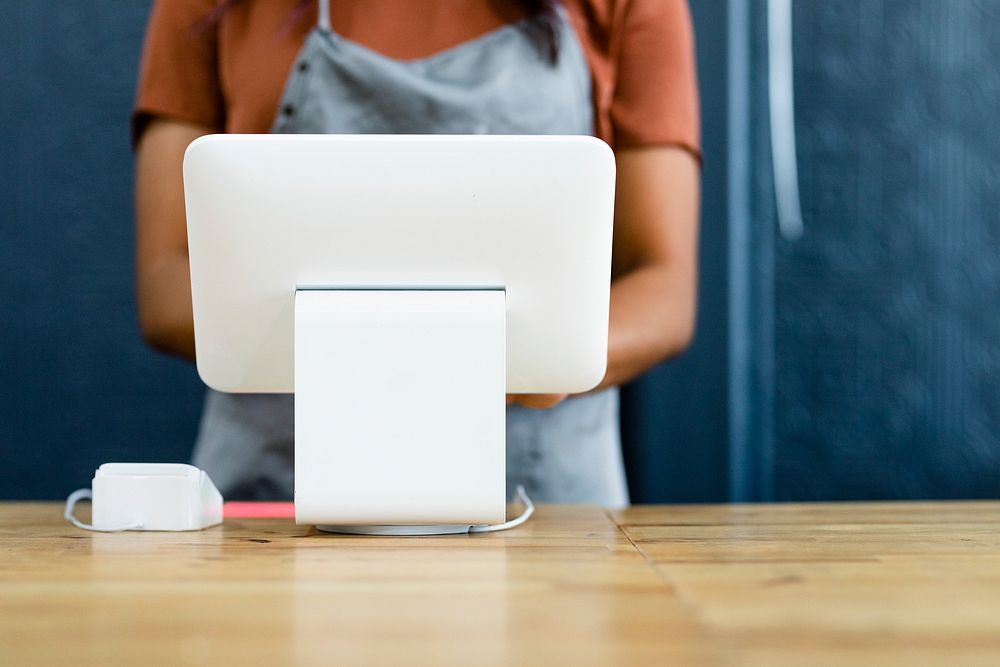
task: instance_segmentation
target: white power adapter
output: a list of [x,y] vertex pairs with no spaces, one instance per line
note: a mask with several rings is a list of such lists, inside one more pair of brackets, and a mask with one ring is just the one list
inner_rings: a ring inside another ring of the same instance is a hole
[[[68,497],[64,517],[75,526],[86,529],[106,532],[128,530],[163,531],[199,530],[222,523],[223,498],[205,472],[192,465],[164,463],[105,463],[98,468],[92,482],[92,489],[79,489]],[[83,524],[72,514],[76,502],[89,497],[92,502],[92,525]]]

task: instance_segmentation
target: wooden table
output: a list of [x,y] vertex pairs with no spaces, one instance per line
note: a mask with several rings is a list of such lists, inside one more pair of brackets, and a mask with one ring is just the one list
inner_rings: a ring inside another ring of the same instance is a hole
[[301,664],[472,665],[476,664],[561,665],[790,664],[1000,664],[1000,503],[835,504],[638,507],[618,512],[578,506],[543,506],[527,525],[507,533],[427,538],[379,538],[324,535],[286,520],[229,520],[222,526],[194,533],[87,533],[64,524],[59,504],[0,504],[0,664],[260,665]]

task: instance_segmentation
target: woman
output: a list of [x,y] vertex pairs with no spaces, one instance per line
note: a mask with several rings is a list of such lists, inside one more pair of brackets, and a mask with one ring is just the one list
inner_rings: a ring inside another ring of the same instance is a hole
[[[607,375],[597,390],[584,396],[526,395],[508,397],[508,485],[523,484],[536,500],[621,506],[628,502],[618,434],[617,386],[684,348],[692,336],[695,313],[697,212],[699,180],[697,110],[690,21],[684,0],[495,0],[222,0],[158,0],[150,18],[133,125],[137,156],[137,284],[140,323],[147,341],[158,349],[193,360],[195,354],[181,171],[184,148],[198,136],[215,132],[596,134],[614,148],[618,167]],[[195,464],[207,470],[227,497],[286,498],[292,495],[292,397],[276,395],[224,395],[209,390],[194,455]]]

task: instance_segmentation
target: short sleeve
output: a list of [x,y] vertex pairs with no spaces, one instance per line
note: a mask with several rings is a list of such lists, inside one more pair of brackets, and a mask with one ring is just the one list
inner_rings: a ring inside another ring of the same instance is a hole
[[610,114],[615,145],[621,147],[660,144],[676,144],[700,157],[700,127],[693,30],[686,0],[630,0],[616,23],[612,40],[616,65],[616,83],[611,103]]
[[132,138],[134,146],[149,120],[154,117],[168,117],[222,130],[225,114],[218,72],[217,25],[215,0],[156,0],[148,22],[141,64],[135,105],[132,117]]

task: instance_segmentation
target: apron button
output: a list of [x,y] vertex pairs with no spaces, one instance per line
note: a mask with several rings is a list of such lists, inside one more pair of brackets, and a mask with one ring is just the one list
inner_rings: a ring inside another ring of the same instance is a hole
[[282,109],[282,114],[287,117],[293,116],[295,112],[294,106],[290,104],[286,104]]
[[309,63],[306,61],[301,61],[298,65],[298,69],[300,72],[304,72],[308,70],[309,68]]

